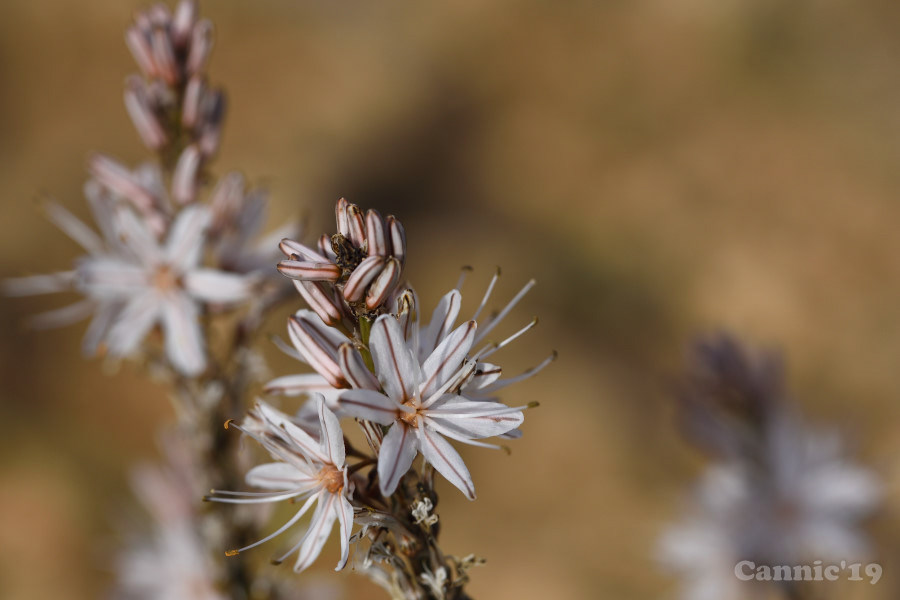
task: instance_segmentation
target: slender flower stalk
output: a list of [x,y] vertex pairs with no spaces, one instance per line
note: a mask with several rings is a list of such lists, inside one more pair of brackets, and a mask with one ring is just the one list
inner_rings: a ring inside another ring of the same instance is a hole
[[[479,320],[498,279],[495,275],[472,319],[457,325],[462,298],[457,288],[444,295],[428,323],[421,322],[416,291],[403,279],[408,253],[405,231],[398,218],[339,199],[335,206],[336,234],[320,236],[312,246],[296,241],[301,233],[293,222],[262,235],[267,203],[265,194],[236,171],[217,178],[212,169],[221,138],[225,109],[225,93],[210,85],[205,71],[212,45],[212,27],[193,0],[181,0],[172,11],[161,3],[139,12],[124,37],[140,71],[125,80],[124,106],[152,159],[134,167],[99,153],[89,160],[90,179],[85,188],[99,234],[58,205],[48,204],[48,217],[85,250],[67,271],[6,281],[5,291],[18,296],[62,292],[80,294],[82,301],[36,318],[37,325],[54,326],[93,316],[84,344],[85,353],[138,358],[149,374],[169,385],[177,422],[165,451],[176,477],[143,477],[138,492],[156,521],[148,540],[127,546],[117,561],[122,597],[278,600],[290,597],[283,578],[260,568],[253,549],[308,524],[275,563],[295,556],[294,571],[303,572],[318,558],[337,521],[341,552],[336,571],[349,564],[400,599],[465,600],[469,569],[484,562],[470,554],[461,559],[444,551],[438,540],[443,524],[437,513],[436,471],[473,501],[476,491],[469,470],[450,441],[497,449],[486,437],[520,438],[525,407],[500,403],[499,391],[540,371],[555,355],[520,375],[503,379],[501,366],[486,360],[534,327],[535,319],[498,343],[486,339],[532,287],[531,281],[491,318]],[[305,303],[287,321],[289,344],[276,339],[276,346],[310,367],[309,372],[271,377],[254,341],[271,308],[293,296],[293,287]],[[258,399],[240,423],[260,382],[265,393],[305,399],[293,417]],[[279,502],[298,504],[291,517],[264,535],[262,515],[253,508]],[[232,428],[256,440],[275,461],[252,466]],[[360,427],[368,448],[358,450],[345,435],[346,427]],[[208,490],[216,509],[198,511],[196,487]],[[243,481],[258,491],[238,491]]]

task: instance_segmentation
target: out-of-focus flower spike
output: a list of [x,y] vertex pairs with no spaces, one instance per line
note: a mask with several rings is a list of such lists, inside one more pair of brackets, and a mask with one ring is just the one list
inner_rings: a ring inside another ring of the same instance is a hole
[[211,22],[207,19],[202,19],[194,24],[191,34],[190,47],[186,64],[186,68],[188,75],[195,75],[199,73],[204,69],[213,45],[213,27]]
[[140,70],[148,77],[154,77],[158,75],[157,68],[153,56],[153,52],[146,31],[135,24],[127,29],[125,37],[126,43]]
[[348,208],[348,222],[351,242],[358,248],[363,248],[366,242],[366,221],[360,208],[354,204],[350,204]]
[[349,238],[350,234],[349,213],[349,209],[350,203],[345,198],[341,198],[337,201],[335,210],[336,212],[336,224],[338,231],[338,233],[345,237]]
[[202,123],[201,132],[198,144],[202,154],[206,157],[212,157],[217,151],[221,135],[222,126],[226,109],[226,101],[224,93],[220,90],[214,90],[203,95],[201,103],[201,115]]
[[167,27],[171,21],[171,13],[167,5],[162,2],[158,2],[149,8],[148,15],[151,23],[160,27]]
[[210,205],[213,216],[211,231],[215,233],[219,233],[231,226],[243,207],[245,182],[242,174],[238,172],[230,172],[218,180],[210,195]]
[[387,256],[388,252],[388,242],[383,219],[376,209],[369,209],[366,215],[366,238],[368,245],[368,256],[376,255]]
[[375,280],[385,267],[385,261],[383,257],[377,256],[370,256],[363,260],[350,276],[345,285],[343,292],[345,299],[349,302],[357,302],[362,300],[365,295],[367,287]]
[[339,364],[344,375],[353,388],[358,389],[365,389],[377,391],[381,388],[378,381],[368,368],[365,363],[359,351],[350,343],[345,343],[340,346],[338,354]]
[[343,313],[335,298],[326,290],[321,282],[311,281],[294,280],[295,287],[300,294],[310,307],[327,325],[331,326],[341,321]]
[[369,287],[366,293],[366,306],[369,310],[373,310],[384,303],[399,283],[401,271],[400,261],[392,256],[387,261],[383,269],[373,282]]
[[190,129],[196,126],[200,116],[201,104],[205,91],[206,85],[202,77],[196,75],[191,77],[186,85],[182,107],[181,122],[184,127]]
[[401,266],[405,263],[406,251],[406,238],[405,231],[401,223],[392,215],[388,215],[386,219],[391,246],[391,254],[400,261]]
[[170,85],[176,84],[179,77],[178,68],[175,57],[171,39],[166,28],[157,25],[153,30],[150,39],[153,58],[157,66],[159,75]]
[[167,137],[150,103],[143,81],[137,75],[127,78],[124,98],[126,109],[139,135],[143,141],[150,149],[157,150],[166,143]]
[[150,213],[156,210],[157,202],[150,192],[138,183],[131,171],[121,164],[111,158],[101,155],[95,155],[90,159],[89,168],[92,175],[103,185],[114,193],[127,199],[134,203],[137,208],[146,213]]
[[315,281],[336,281],[339,277],[341,273],[340,268],[333,264],[306,261],[288,260],[283,260],[278,263],[277,268],[279,272],[288,277],[296,279]]
[[537,282],[533,279],[528,282],[498,314],[488,322],[486,326],[478,333],[476,342],[483,340],[486,335],[495,328],[495,327],[514,307],[528,292],[535,284]]
[[184,48],[191,38],[192,32],[196,19],[198,11],[197,2],[194,0],[181,0],[176,7],[172,20],[172,38],[174,46],[179,49]]
[[172,189],[172,194],[176,202],[183,205],[192,202],[196,197],[199,175],[199,171],[201,164],[201,154],[196,145],[189,145],[181,154],[178,160],[173,174]]

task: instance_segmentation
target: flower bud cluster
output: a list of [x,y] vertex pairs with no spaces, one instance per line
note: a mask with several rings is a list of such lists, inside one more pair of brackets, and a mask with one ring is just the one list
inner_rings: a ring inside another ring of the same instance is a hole
[[384,307],[390,304],[400,284],[406,255],[406,236],[401,224],[392,214],[383,219],[378,211],[371,209],[364,214],[359,207],[341,198],[336,205],[337,233],[330,237],[323,234],[318,241],[318,248],[314,249],[293,240],[285,239],[280,246],[287,259],[278,263],[278,270],[284,275],[294,280],[297,289],[307,303],[327,325],[334,325],[346,318],[353,320],[363,317],[373,317],[384,312]]

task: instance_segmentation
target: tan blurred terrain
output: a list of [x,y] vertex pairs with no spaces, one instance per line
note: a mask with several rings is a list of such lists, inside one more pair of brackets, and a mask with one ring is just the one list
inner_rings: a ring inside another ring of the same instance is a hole
[[[454,284],[461,264],[477,267],[462,292],[473,308],[496,264],[504,266],[498,299],[508,298],[533,275],[539,285],[515,312],[522,323],[539,314],[540,327],[503,356],[513,373],[538,362],[555,347],[561,360],[505,397],[517,404],[539,400],[511,454],[464,450],[479,489],[475,504],[446,488],[442,503],[445,549],[487,557],[487,566],[473,573],[472,595],[481,598],[659,598],[674,588],[653,562],[654,540],[663,524],[677,516],[682,495],[702,464],[676,433],[669,391],[690,337],[722,327],[787,354],[793,391],[813,419],[844,425],[859,454],[886,477],[890,493],[885,511],[872,523],[885,573],[879,585],[853,590],[861,598],[897,598],[900,542],[895,484],[900,468],[900,235],[900,5],[882,0],[660,0],[558,3],[500,0],[435,3],[207,0],[202,10],[218,27],[211,76],[229,91],[229,115],[217,173],[236,168],[272,190],[272,225],[293,214],[309,215],[310,232],[331,231],[333,202],[339,197],[400,216],[410,236],[410,275],[428,305]],[[154,430],[172,418],[164,393],[127,366],[111,377],[78,353],[84,326],[31,334],[21,326],[26,316],[61,304],[61,298],[0,299],[0,420],[0,596],[11,600],[100,598],[109,581],[106,558],[127,496],[125,473],[132,461],[154,457]],[[78,249],[41,217],[36,198],[50,195],[81,216],[87,213],[81,192],[88,154],[99,150],[134,164],[146,157],[122,105],[122,80],[134,69],[121,34],[138,2],[6,0],[0,26],[0,175],[4,194],[0,234],[0,278],[67,268]],[[341,575],[349,597],[381,597],[362,578]],[[272,372],[287,373],[294,365],[273,353]],[[327,576],[332,562],[322,559],[317,572]],[[268,328],[281,332],[281,315]]]

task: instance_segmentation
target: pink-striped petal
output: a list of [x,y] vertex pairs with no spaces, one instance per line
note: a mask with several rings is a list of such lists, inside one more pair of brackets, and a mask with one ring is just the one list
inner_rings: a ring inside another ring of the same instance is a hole
[[346,282],[343,292],[345,299],[349,302],[357,302],[363,299],[368,287],[378,276],[384,267],[384,258],[379,256],[371,256],[364,259],[354,270]]
[[417,453],[417,447],[416,436],[413,429],[401,421],[397,421],[388,431],[383,440],[377,466],[380,490],[383,496],[388,497],[395,491],[402,477],[409,469]]
[[396,420],[400,410],[398,403],[385,395],[375,391],[363,389],[356,389],[343,392],[338,399],[338,406],[348,414],[357,418],[375,422],[384,425],[390,425]]
[[400,402],[413,398],[421,378],[420,365],[407,346],[403,333],[397,320],[391,315],[381,315],[376,321],[371,330],[369,346],[373,359],[377,376],[388,396]]
[[424,382],[420,396],[425,400],[424,406],[433,401],[432,397],[452,378],[459,374],[467,355],[473,344],[477,325],[475,321],[469,321],[458,328],[439,344],[424,362],[422,369]]
[[416,429],[420,449],[426,461],[428,462],[452,484],[459,489],[471,500],[475,500],[475,491],[471,476],[462,458],[449,442],[428,427],[423,425]]
[[385,303],[398,284],[401,276],[401,269],[400,262],[396,259],[392,257],[388,259],[384,268],[369,287],[366,293],[366,306],[369,310],[373,310]]
[[290,260],[283,260],[278,263],[277,268],[279,272],[288,277],[296,279],[315,281],[335,281],[341,276],[341,269],[336,265],[329,262],[317,262]]

